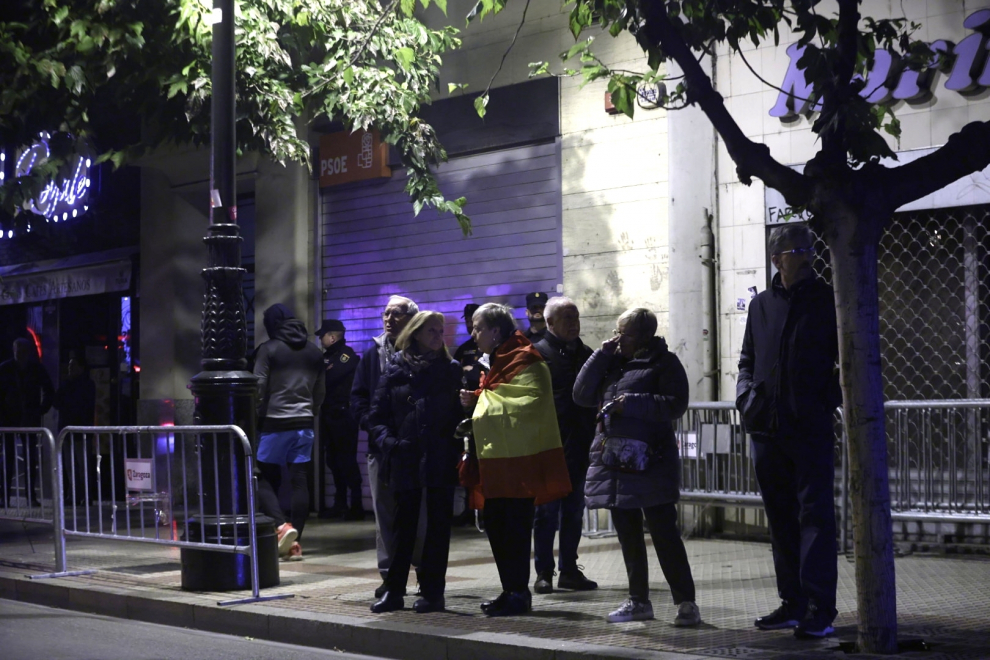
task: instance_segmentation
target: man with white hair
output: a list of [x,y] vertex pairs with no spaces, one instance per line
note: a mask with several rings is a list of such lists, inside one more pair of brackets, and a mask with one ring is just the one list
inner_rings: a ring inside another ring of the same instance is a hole
[[[394,295],[389,300],[382,314],[384,333],[373,338],[374,343],[361,357],[351,391],[351,413],[358,422],[361,429],[367,431],[371,400],[382,372],[395,354],[395,340],[411,319],[419,310],[418,305],[410,299],[402,296]],[[375,514],[378,567],[384,583],[375,591],[376,598],[381,598],[385,591],[384,579],[390,565],[393,542],[392,533],[394,526],[393,513],[396,509],[390,490],[381,484],[379,477],[380,456],[370,451],[367,456],[368,478]]]
[[559,296],[548,299],[543,314],[547,327],[543,338],[533,343],[550,369],[558,427],[573,491],[564,498],[536,506],[534,525],[534,555],[536,578],[533,590],[539,594],[553,593],[554,562],[553,549],[555,536],[559,528],[558,588],[574,590],[592,590],[597,588],[597,583],[585,577],[577,563],[584,508],[584,483],[589,464],[589,451],[595,432],[595,410],[576,405],[573,398],[573,389],[578,373],[594,351],[580,340],[580,317],[578,308],[571,298]]

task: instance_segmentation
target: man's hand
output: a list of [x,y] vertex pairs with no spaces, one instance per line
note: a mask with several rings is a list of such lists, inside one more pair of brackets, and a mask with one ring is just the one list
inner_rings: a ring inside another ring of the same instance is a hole
[[461,389],[459,394],[461,406],[468,410],[475,407],[478,397],[473,391]]

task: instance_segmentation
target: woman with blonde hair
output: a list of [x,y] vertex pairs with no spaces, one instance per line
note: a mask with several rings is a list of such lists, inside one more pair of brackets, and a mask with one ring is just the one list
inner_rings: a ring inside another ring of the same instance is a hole
[[401,609],[412,558],[424,489],[426,500],[426,534],[418,573],[422,596],[412,606],[417,613],[441,611],[445,608],[444,594],[458,462],[463,444],[454,439],[454,431],[462,416],[458,395],[462,372],[459,364],[451,358],[444,341],[444,316],[439,312],[419,311],[396,339],[396,354],[382,373],[372,401],[369,417],[369,440],[382,457],[379,475],[384,485],[393,493],[395,502],[392,559],[385,578],[386,593],[370,607],[372,612],[379,613]]

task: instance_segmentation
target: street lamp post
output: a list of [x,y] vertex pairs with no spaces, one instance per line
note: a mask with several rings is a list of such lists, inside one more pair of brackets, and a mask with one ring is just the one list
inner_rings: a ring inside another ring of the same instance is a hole
[[[197,424],[239,425],[250,439],[255,437],[257,385],[255,376],[246,370],[246,323],[242,289],[241,242],[237,222],[236,173],[234,0],[214,0],[213,9],[210,216],[209,234],[203,239],[208,247],[208,266],[201,272],[207,284],[201,323],[202,371],[191,379]],[[203,470],[203,523],[189,524],[190,536],[206,533],[208,538],[192,538],[188,540],[246,545],[249,534],[245,482],[253,476],[244,473],[244,457],[239,443],[207,442],[199,446],[202,464],[211,468]],[[182,549],[182,589],[200,591],[240,590],[250,588],[251,573],[245,555]],[[280,580],[273,522],[270,518],[258,517],[259,588],[277,585]]]

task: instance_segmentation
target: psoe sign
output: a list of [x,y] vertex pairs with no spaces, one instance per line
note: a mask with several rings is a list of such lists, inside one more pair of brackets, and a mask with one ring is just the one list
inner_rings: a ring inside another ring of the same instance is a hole
[[359,130],[352,132],[340,132],[320,135],[320,173],[319,184],[321,188],[333,186],[356,181],[391,177],[391,170],[388,166],[388,144],[381,141],[378,130],[367,131]]

